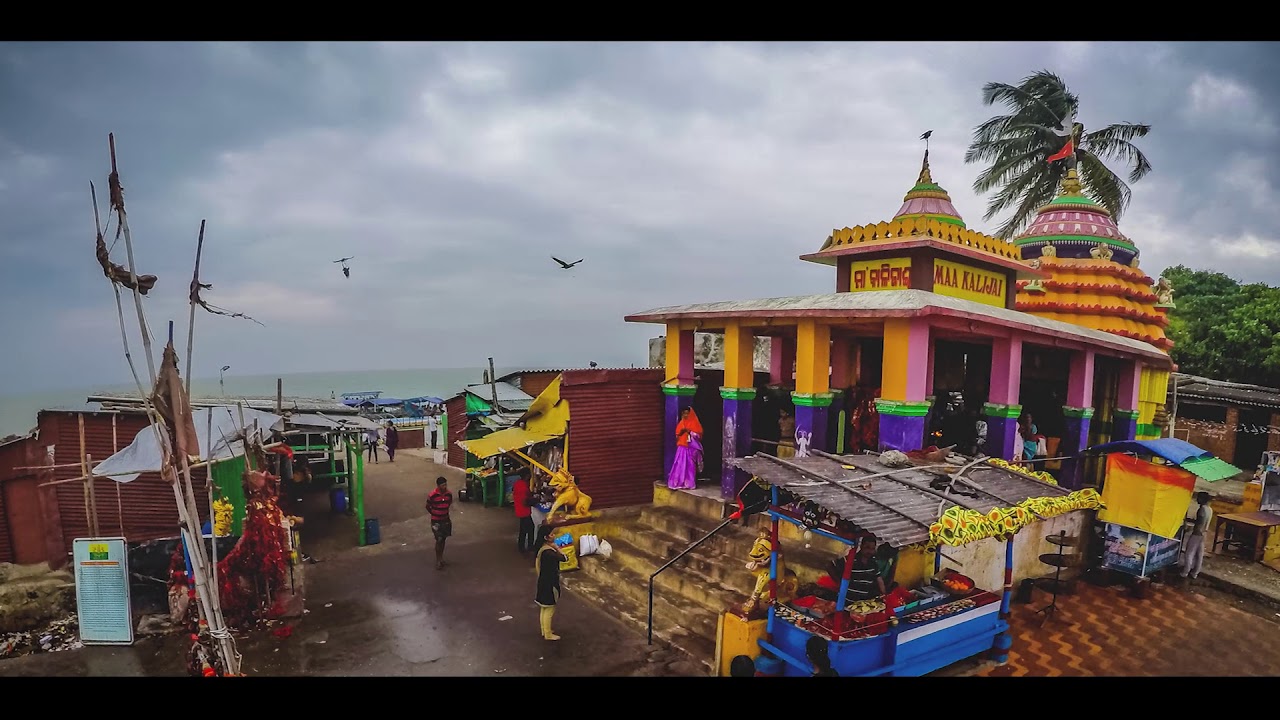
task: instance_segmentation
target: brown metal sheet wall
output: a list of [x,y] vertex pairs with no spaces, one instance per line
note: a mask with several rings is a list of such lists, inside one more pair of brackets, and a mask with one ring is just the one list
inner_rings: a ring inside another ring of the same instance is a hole
[[7,511],[5,504],[3,481],[0,481],[0,563],[14,563],[13,546],[10,535]]
[[[178,516],[173,488],[153,472],[124,484],[101,478],[93,480],[100,534],[108,536],[123,535],[130,543],[173,537],[178,534]],[[136,435],[148,425],[145,415],[129,413],[83,413],[85,430],[85,452],[97,461],[108,457],[131,443]],[[89,537],[88,515],[85,508],[84,483],[68,482],[55,487],[62,527],[63,542],[69,553],[76,537]],[[47,412],[53,422],[56,466],[80,463],[78,412]],[[54,472],[55,481],[82,476],[79,467],[59,467]],[[199,493],[205,482],[204,469],[192,470],[192,483]],[[196,501],[202,523],[209,518],[207,503]],[[116,424],[113,443],[113,416]]]
[[520,377],[520,389],[528,395],[535,398],[545,390],[561,373],[554,371],[535,371],[522,374]]
[[0,563],[8,563],[17,562],[15,538],[23,528],[17,527],[20,518],[30,517],[32,523],[39,523],[40,507],[11,507],[6,501],[6,482],[16,482],[20,479],[30,478],[32,471],[15,469],[29,465],[30,453],[37,441],[33,438],[26,438],[0,447]]
[[592,497],[593,507],[604,508],[648,503],[652,501],[654,483],[662,479],[664,401],[660,386],[665,372],[660,369],[638,369],[634,370],[582,370],[564,372],[560,396],[570,403],[569,455],[568,465],[585,493]]
[[446,407],[448,435],[446,439],[447,459],[447,465],[456,468],[463,468],[465,464],[465,452],[455,443],[463,440],[467,421],[465,397],[460,395],[446,402]]

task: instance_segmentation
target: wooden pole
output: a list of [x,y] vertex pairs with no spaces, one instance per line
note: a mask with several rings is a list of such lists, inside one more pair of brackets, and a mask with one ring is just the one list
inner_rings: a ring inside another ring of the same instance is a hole
[[[122,484],[118,482],[112,482],[115,486],[115,491],[117,502],[119,529],[119,533],[121,537],[125,537],[123,518],[121,487]],[[119,451],[118,445],[117,424],[118,415],[112,414],[112,436],[113,454]]]
[[194,323],[196,312],[196,303],[195,299],[199,290],[199,271],[205,230],[206,220],[202,219],[199,230],[197,250],[191,286],[189,303],[190,307],[186,364],[186,371],[185,388],[189,399],[191,394],[194,330]]
[[491,388],[493,408],[493,412],[496,413],[500,412],[498,404],[498,397],[496,387],[496,376],[494,368],[493,357],[488,358],[489,373]]
[[154,387],[157,379],[151,343],[151,336],[146,321],[139,290],[132,244],[131,235],[123,202],[123,192],[119,179],[114,134],[110,132],[109,139],[111,166],[112,197],[120,196],[118,212],[119,225],[124,237],[135,306],[139,321],[151,385]]
[[276,415],[282,415],[283,407],[282,378],[277,378]]

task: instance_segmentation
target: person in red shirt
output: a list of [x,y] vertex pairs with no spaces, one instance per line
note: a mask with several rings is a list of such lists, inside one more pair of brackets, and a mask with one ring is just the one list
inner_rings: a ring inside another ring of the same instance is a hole
[[445,563],[443,558],[446,540],[451,534],[452,529],[449,511],[454,497],[447,487],[447,479],[443,477],[437,477],[435,490],[428,497],[426,507],[430,515],[431,527],[435,540],[436,566],[438,570],[443,570]]
[[517,476],[514,483],[512,496],[515,514],[519,521],[517,545],[519,552],[526,555],[535,548],[535,527],[531,516],[529,480],[523,477]]

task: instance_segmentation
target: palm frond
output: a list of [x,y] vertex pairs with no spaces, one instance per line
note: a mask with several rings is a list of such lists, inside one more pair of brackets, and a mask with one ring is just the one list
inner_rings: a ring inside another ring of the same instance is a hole
[[1098,156],[1087,150],[1081,149],[1077,154],[1081,184],[1087,193],[1111,212],[1113,219],[1118,221],[1129,203],[1131,196],[1131,191],[1126,183],[1106,166]]
[[1038,156],[1031,164],[1020,172],[1012,175],[1011,179],[989,201],[984,217],[988,221],[1023,200],[1025,195],[1040,183],[1045,175],[1050,176],[1056,185],[1058,173],[1054,167],[1046,163],[1040,162]]
[[1000,238],[1009,239],[1015,236],[1029,223],[1037,209],[1051,200],[1056,193],[1060,172],[1054,170],[1052,165],[1049,170],[1042,174],[1038,174],[1037,178],[1029,185],[1029,189],[1023,194],[1022,199],[1014,213],[998,230],[996,234]]
[[1020,176],[1029,172],[1038,164],[1047,165],[1044,161],[1044,154],[1038,145],[1034,145],[1019,152],[1011,152],[998,158],[985,170],[978,175],[973,184],[974,191],[980,194],[985,193],[998,186],[1002,186],[1012,181],[1015,176]]
[[1146,176],[1152,169],[1150,162],[1139,148],[1130,141],[1135,138],[1145,137],[1150,130],[1150,126],[1124,123],[1110,126],[1086,135],[1082,140],[1082,146],[1101,158],[1119,160],[1131,166],[1129,180],[1134,183]]

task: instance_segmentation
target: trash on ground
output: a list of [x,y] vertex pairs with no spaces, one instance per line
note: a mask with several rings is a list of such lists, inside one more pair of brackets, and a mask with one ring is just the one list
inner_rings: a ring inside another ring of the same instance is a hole
[[507,615],[505,615],[497,619],[500,621],[505,621],[513,619],[513,616]]

